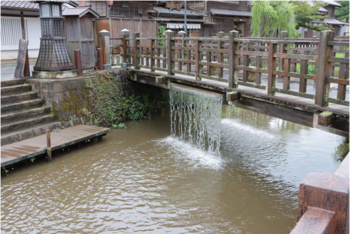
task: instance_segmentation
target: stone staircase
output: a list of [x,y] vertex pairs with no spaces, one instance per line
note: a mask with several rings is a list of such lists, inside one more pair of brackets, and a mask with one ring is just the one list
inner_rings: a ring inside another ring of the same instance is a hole
[[30,138],[41,135],[46,133],[46,129],[50,129],[51,131],[57,128],[62,128],[62,123],[55,121],[55,117],[50,108],[45,106],[45,101],[39,97],[37,92],[32,91],[32,86],[26,83],[26,79],[13,79],[1,81],[1,145],[4,145]]

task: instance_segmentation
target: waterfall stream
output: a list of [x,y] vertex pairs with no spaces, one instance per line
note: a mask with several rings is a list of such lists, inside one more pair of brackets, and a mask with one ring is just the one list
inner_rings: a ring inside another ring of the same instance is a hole
[[170,99],[171,121],[171,133],[172,137],[177,138],[182,141],[187,142],[199,149],[215,155],[220,155],[220,134],[222,102],[223,98],[222,94],[218,94],[213,92],[198,89],[176,84],[171,84],[170,89]]

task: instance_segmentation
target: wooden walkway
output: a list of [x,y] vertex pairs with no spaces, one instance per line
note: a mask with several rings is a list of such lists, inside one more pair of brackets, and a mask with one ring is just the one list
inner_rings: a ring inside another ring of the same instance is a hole
[[[42,135],[40,136],[21,141],[12,144],[1,146],[1,167],[9,166],[9,165],[37,156],[41,154],[45,154],[47,149],[46,146],[46,135]],[[105,128],[93,126],[85,125],[76,126],[64,129],[58,132],[51,132],[51,149],[52,151],[90,139],[103,136],[110,132],[111,128]]]

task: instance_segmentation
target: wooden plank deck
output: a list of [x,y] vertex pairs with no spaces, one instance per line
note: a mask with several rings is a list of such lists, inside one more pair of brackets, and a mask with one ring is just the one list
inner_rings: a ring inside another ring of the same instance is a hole
[[[37,137],[36,137],[6,145],[1,147],[1,167],[8,166],[15,163],[34,157],[38,155],[46,153],[46,135],[42,135]],[[58,132],[51,132],[51,147],[52,151],[87,140],[92,138],[101,137],[107,134],[112,129],[86,125],[79,125],[64,129]]]

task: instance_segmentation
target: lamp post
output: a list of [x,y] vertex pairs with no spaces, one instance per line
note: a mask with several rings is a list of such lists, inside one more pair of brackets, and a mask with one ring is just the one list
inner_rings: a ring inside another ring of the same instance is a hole
[[184,2],[184,11],[185,9],[184,16],[184,30],[187,34],[187,5],[186,0]]
[[48,71],[55,72],[59,71],[72,70],[76,69],[76,67],[72,62],[67,49],[66,42],[66,38],[64,37],[63,30],[62,3],[66,2],[68,1],[46,1],[43,0],[39,1],[34,1],[39,3],[40,15],[41,29],[40,48],[38,58],[35,66],[34,67],[34,71]]

